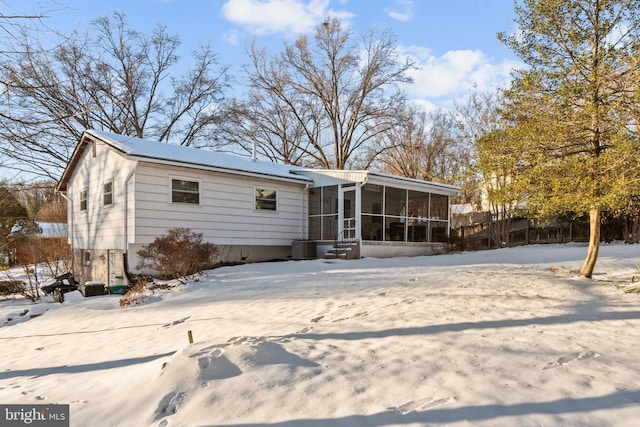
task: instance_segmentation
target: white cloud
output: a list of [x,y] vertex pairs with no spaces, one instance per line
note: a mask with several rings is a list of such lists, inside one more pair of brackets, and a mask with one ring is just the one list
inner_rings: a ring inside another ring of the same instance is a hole
[[237,31],[232,29],[223,34],[223,39],[228,43],[232,45],[237,45],[239,41],[239,36]]
[[225,19],[259,35],[269,34],[278,32],[298,34],[310,32],[313,28],[328,16],[334,16],[344,19],[348,19],[354,15],[348,13],[329,9],[330,0],[228,0],[222,7],[222,12]]
[[428,103],[440,103],[463,97],[475,89],[480,91],[492,90],[509,82],[511,78],[510,71],[514,68],[521,66],[518,62],[510,60],[504,60],[496,62],[479,50],[452,50],[439,57],[433,55],[429,49],[413,46],[400,49],[403,55],[411,57],[416,63],[418,69],[410,71],[409,75],[413,78],[414,82],[405,88],[409,98],[414,99],[420,99]]
[[413,0],[396,0],[394,4],[390,7],[386,9],[387,15],[393,19],[403,22],[410,21],[413,17]]

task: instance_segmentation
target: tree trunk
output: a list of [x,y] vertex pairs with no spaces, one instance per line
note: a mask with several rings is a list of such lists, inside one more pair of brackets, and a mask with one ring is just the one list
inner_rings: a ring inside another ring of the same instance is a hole
[[599,207],[592,207],[589,212],[590,224],[590,231],[589,244],[587,256],[579,273],[587,278],[592,278],[593,271],[595,266],[599,250],[601,221],[601,212]]

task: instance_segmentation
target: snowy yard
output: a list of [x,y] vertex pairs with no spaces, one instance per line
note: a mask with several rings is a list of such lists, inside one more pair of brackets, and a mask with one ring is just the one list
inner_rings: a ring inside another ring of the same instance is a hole
[[[580,267],[587,247],[549,245],[427,257],[341,261],[296,261],[227,267],[209,272],[198,281],[157,293],[147,305],[119,308],[119,296],[79,297],[69,294],[65,304],[16,305],[16,301],[0,301],[0,403],[70,403],[71,426],[279,426],[283,427],[358,426],[636,426],[640,417],[640,295],[624,293],[614,285],[629,283],[640,260],[640,247],[619,244],[602,246],[593,282],[571,273]],[[188,344],[187,331],[192,331],[195,343]]]

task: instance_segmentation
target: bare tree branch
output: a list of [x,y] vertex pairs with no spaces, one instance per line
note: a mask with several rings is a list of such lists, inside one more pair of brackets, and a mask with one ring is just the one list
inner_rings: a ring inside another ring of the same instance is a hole
[[223,126],[221,132],[226,135],[241,134],[258,147],[260,152],[280,161],[300,163],[312,166],[342,169],[353,164],[379,134],[389,130],[398,124],[398,112],[406,100],[398,84],[411,81],[406,72],[415,65],[409,61],[399,62],[394,36],[389,31],[377,32],[372,30],[363,35],[360,43],[356,42],[353,34],[338,19],[332,18],[317,27],[313,38],[302,36],[278,54],[272,55],[252,44],[249,54],[251,64],[245,68],[249,82],[249,101],[239,109],[240,102],[234,103],[236,120]]
[[86,33],[77,33],[50,51],[29,33],[20,34],[18,53],[5,56],[0,73],[2,100],[0,104],[0,154],[21,164],[24,169],[52,179],[58,179],[84,129],[95,129],[186,145],[205,140],[215,120],[215,106],[219,104],[228,85],[228,68],[218,66],[217,57],[208,46],[194,52],[195,66],[179,78],[171,75],[179,60],[176,52],[180,44],[178,36],[168,33],[166,27],[158,24],[149,36],[129,28],[124,13],[116,13],[111,17],[97,18]]

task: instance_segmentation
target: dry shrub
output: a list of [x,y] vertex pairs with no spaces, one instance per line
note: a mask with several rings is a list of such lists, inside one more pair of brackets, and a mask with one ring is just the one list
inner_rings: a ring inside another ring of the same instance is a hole
[[175,228],[169,230],[165,236],[158,237],[151,243],[142,247],[137,253],[140,258],[137,269],[153,269],[161,278],[171,278],[182,281],[189,276],[214,267],[219,253],[219,249],[211,243],[204,242],[202,233],[196,233],[188,228]]
[[133,305],[138,305],[148,301],[152,293],[147,292],[147,281],[139,281],[126,292],[120,300],[119,304],[121,307],[125,307]]
[[7,298],[17,295],[21,295],[24,290],[24,282],[12,279],[7,280],[0,280],[0,296]]

